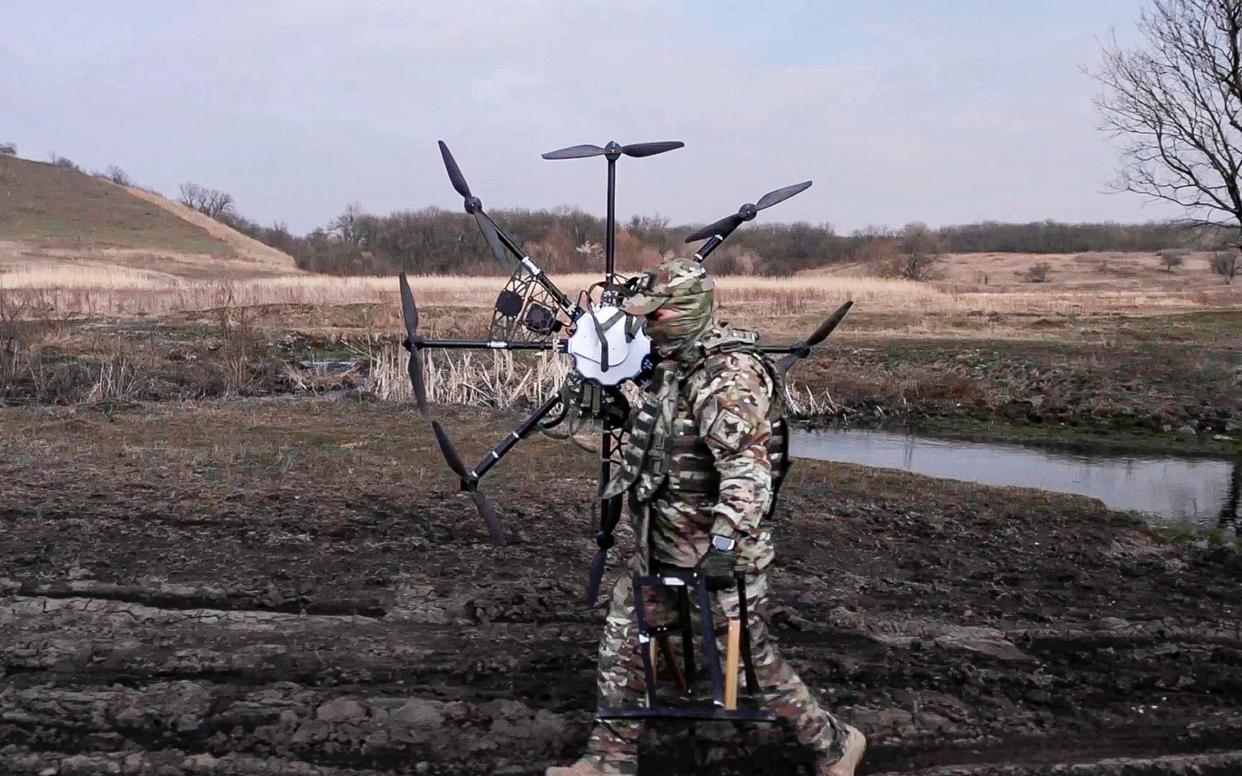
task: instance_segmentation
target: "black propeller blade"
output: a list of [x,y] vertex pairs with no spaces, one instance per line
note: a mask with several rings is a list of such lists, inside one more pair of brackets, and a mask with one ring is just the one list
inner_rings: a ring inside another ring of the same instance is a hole
[[484,211],[481,201],[473,195],[456,161],[445,143],[441,139],[438,143],[447,173],[453,187],[464,199],[464,210],[474,217],[483,235],[494,260],[506,271],[513,270],[513,262],[502,246],[496,225]]
[[485,523],[492,543],[497,546],[504,545],[503,535],[499,520],[489,500],[477,489],[477,479],[466,468],[464,463],[439,422],[433,419],[432,427],[439,446],[451,470],[459,476],[462,488],[469,493]]
[[406,274],[403,269],[399,277],[403,317],[407,336],[406,343],[410,355],[407,367],[419,411],[424,417],[428,417],[426,390],[423,378],[417,343],[418,312]]
[[659,141],[653,142],[631,144],[623,146],[611,142],[605,147],[587,144],[573,146],[542,154],[542,158],[550,160],[584,158],[608,154],[610,152],[638,158],[649,156],[684,147],[684,143],[680,141]]
[[599,146],[586,144],[568,147],[545,153],[541,155],[543,159],[551,160],[581,158],[597,156],[606,153],[605,149]]
[[807,189],[813,184],[810,180],[772,191],[762,196],[757,203],[748,203],[741,206],[737,213],[725,217],[696,231],[685,239],[687,243],[707,239],[718,235],[722,240],[743,223],[754,219],[759,211],[777,204]]
[[808,338],[793,345],[789,354],[781,358],[777,363],[777,367],[784,373],[791,367],[799,360],[809,355],[811,349],[824,340],[840,323],[852,307],[853,300],[844,303],[833,312]]
[[659,141],[643,143],[631,144],[621,147],[621,153],[631,157],[639,158],[658,154],[684,147],[684,142],[678,141]]
[[598,547],[591,561],[590,574],[587,591],[587,607],[594,607],[597,601],[604,571],[607,551],[616,543],[613,534],[621,514],[622,500],[619,496],[606,501],[606,507],[601,518],[596,535],[596,540]]

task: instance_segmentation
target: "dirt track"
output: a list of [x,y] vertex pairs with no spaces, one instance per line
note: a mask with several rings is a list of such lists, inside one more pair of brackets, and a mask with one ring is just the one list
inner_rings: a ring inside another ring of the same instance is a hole
[[[454,492],[423,425],[406,409],[369,404],[251,400],[133,407],[113,413],[0,408],[0,773],[533,773],[573,758],[584,741],[594,702],[592,670],[601,614],[583,608],[591,460],[569,446],[536,439],[510,458],[489,488],[505,518],[511,544],[491,549],[468,501]],[[1061,772],[1055,764],[1094,763],[1075,774],[1236,774],[1242,772],[1242,619],[1236,602],[1242,564],[1236,549],[1160,542],[1128,520],[1084,499],[972,486],[850,467],[799,462],[783,499],[776,592],[778,634],[789,657],[832,707],[873,737],[865,774],[1028,774]],[[666,727],[647,750],[643,773],[796,773],[801,754],[778,734],[751,729],[746,752],[730,747],[732,729]],[[461,412],[448,423],[472,460],[509,420]]]

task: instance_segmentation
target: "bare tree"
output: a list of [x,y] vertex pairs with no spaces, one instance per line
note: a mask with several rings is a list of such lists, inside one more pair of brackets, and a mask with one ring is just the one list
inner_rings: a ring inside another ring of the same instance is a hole
[[943,249],[939,237],[923,223],[913,222],[905,226],[901,231],[898,245],[900,253],[895,262],[893,274],[910,280],[923,281],[932,279],[934,265],[942,255]]
[[1051,264],[1048,262],[1039,262],[1028,267],[1021,275],[1022,279],[1028,282],[1037,283],[1042,283],[1046,282],[1051,271]]
[[17,147],[15,143],[9,142],[4,143],[0,143],[0,155],[11,156],[17,156]]
[[1141,15],[1137,25],[1147,44],[1143,49],[1123,49],[1115,40],[1104,46],[1101,68],[1092,74],[1105,88],[1096,101],[1104,130],[1125,139],[1121,167],[1113,187],[1182,206],[1193,224],[1224,226],[1237,245],[1242,247],[1242,190],[1239,178],[1242,158],[1242,0],[1155,0],[1152,8]]
[[359,247],[364,247],[367,240],[367,225],[368,217],[362,209],[361,205],[355,202],[347,206],[344,212],[331,223],[330,227],[343,243]]
[[231,195],[193,183],[187,182],[180,185],[178,199],[181,203],[214,219],[219,220],[226,218],[234,213],[234,202]]
[[1165,250],[1160,252],[1160,260],[1164,267],[1166,272],[1172,272],[1173,269],[1184,265],[1185,255],[1184,251],[1174,250]]
[[104,173],[100,176],[116,184],[126,186],[132,185],[131,180],[126,172],[118,166],[113,164],[108,166]]
[[71,160],[65,157],[59,155],[53,151],[49,153],[49,162],[57,167],[81,172],[81,168]]
[[1231,283],[1233,278],[1242,272],[1242,267],[1239,263],[1237,251],[1229,250],[1217,252],[1211,262],[1211,268],[1214,273],[1223,277],[1227,285]]

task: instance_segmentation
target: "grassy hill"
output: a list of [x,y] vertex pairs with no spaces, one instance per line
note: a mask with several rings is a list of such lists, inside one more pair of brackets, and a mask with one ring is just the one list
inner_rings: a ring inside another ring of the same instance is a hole
[[152,193],[115,184],[71,169],[0,155],[0,272],[14,276],[34,272],[51,272],[72,277],[75,268],[85,275],[114,269],[167,278],[240,278],[298,273],[293,259],[197,212]]

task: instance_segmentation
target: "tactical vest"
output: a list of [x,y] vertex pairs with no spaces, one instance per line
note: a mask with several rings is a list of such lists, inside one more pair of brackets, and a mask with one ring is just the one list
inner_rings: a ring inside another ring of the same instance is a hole
[[[694,419],[679,411],[675,415],[669,437],[660,445],[650,448],[644,467],[645,480],[659,488],[651,493],[638,492],[640,501],[645,501],[663,488],[671,492],[713,494],[719,492],[720,478],[715,466],[712,452],[700,435]],[[711,355],[745,351],[759,359],[767,371],[773,387],[768,416],[772,432],[767,444],[772,476],[773,503],[790,465],[788,453],[789,436],[784,414],[784,377],[770,359],[755,348],[757,335],[752,332],[725,330],[714,333],[696,346],[697,358],[683,364],[684,375],[680,382],[677,410],[681,410],[686,404],[685,388],[698,377],[701,370],[717,370],[720,366],[706,363]],[[720,375],[709,373],[703,376],[710,382]]]

